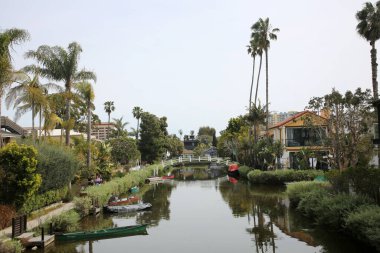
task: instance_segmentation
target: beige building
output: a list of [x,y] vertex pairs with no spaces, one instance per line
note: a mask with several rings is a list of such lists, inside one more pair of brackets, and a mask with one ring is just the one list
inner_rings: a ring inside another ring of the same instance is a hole
[[107,123],[101,122],[103,123],[93,124],[92,128],[91,135],[95,137],[95,139],[100,140],[106,140],[110,132],[114,129],[115,129],[115,125],[112,123]]
[[294,111],[284,112],[279,112],[273,111],[275,112],[271,112],[269,116],[269,127],[274,126],[297,114],[299,112]]

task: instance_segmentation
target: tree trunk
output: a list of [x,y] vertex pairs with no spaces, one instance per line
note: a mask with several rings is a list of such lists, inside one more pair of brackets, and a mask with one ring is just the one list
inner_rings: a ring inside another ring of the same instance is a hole
[[108,140],[109,139],[110,129],[110,113],[108,113],[108,129],[106,139]]
[[34,145],[35,143],[35,125],[34,121],[35,115],[35,103],[36,102],[32,101],[32,141]]
[[256,87],[255,98],[255,106],[257,102],[258,90],[259,83],[261,71],[262,63],[262,55],[260,55],[260,59],[259,70],[258,74]]
[[138,140],[139,132],[139,118],[137,118],[137,123],[136,136],[136,142]]
[[251,111],[252,97],[252,93],[254,80],[255,64],[255,55],[253,58],[252,76],[251,83],[250,91],[249,104],[249,114]]
[[87,127],[87,143],[88,147],[87,154],[87,165],[88,169],[90,169],[91,163],[91,110],[90,101],[87,101],[88,118],[86,119],[88,120]]
[[372,76],[372,80],[373,92],[374,100],[377,100],[378,98],[378,90],[377,73],[377,55],[377,51],[375,47],[375,41],[374,41],[369,44],[372,46],[371,53],[371,58]]
[[265,50],[266,64],[266,112],[267,116],[266,125],[266,134],[268,134],[269,124],[269,103],[268,86],[268,82],[269,84],[268,77],[268,49]]
[[41,142],[42,130],[42,107],[40,104],[39,115],[39,125],[38,138],[39,142]]
[[70,84],[65,86],[68,88],[66,88],[67,96],[68,96],[66,99],[66,130],[65,145],[68,146],[70,145],[70,120],[71,114],[70,110],[71,108],[70,104],[71,98],[70,99],[71,91],[71,86]]

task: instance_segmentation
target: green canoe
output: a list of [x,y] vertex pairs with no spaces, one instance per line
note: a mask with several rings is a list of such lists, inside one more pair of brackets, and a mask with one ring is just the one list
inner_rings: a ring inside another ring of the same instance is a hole
[[68,241],[87,240],[102,239],[120,237],[134,235],[146,235],[147,233],[146,229],[147,225],[145,223],[144,225],[122,226],[124,227],[109,228],[100,230],[92,231],[78,232],[68,233],[56,234],[55,237],[57,241],[63,241],[61,242]]

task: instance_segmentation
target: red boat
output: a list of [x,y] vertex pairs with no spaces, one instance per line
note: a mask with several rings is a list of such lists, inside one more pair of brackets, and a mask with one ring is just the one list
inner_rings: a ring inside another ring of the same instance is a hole
[[239,176],[239,169],[238,171],[239,166],[236,164],[233,164],[229,165],[229,166],[227,174],[230,176],[236,177]]
[[126,205],[136,203],[140,200],[140,198],[136,196],[129,196],[131,197],[116,200],[114,201],[109,202],[108,204],[109,206],[113,206]]
[[171,176],[163,176],[160,178],[165,179],[174,179],[174,175],[169,175]]

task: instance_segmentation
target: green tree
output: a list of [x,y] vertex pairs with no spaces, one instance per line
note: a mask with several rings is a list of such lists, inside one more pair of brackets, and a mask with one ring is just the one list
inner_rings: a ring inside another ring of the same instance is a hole
[[156,116],[147,112],[143,112],[141,115],[140,136],[139,149],[141,153],[142,160],[151,163],[160,158],[164,154],[165,150],[165,139],[167,135],[166,125],[166,118],[159,118]]
[[[319,111],[324,110],[330,114],[327,120],[327,130],[328,135],[321,139],[325,142],[322,144],[330,148],[332,157],[330,160],[332,167],[343,171],[350,167],[355,167],[361,159],[363,163],[363,158],[367,157],[366,166],[370,161],[373,147],[368,144],[371,137],[370,128],[374,118],[372,108],[370,103],[371,99],[371,94],[370,90],[363,91],[359,88],[354,92],[348,91],[343,95],[334,89],[331,93],[321,97],[315,97],[310,100],[308,108],[314,110]],[[326,132],[326,129],[313,122],[309,122],[310,127],[317,128],[316,132],[322,134]]]
[[251,37],[254,40],[256,40],[260,48],[264,51],[265,55],[266,65],[266,108],[267,118],[266,127],[266,131],[268,131],[269,125],[269,99],[268,82],[269,84],[268,75],[268,53],[270,46],[270,40],[277,40],[277,35],[275,34],[281,30],[277,28],[272,29],[271,25],[269,22],[269,18],[266,18],[264,21],[261,17],[257,22],[253,24],[251,28],[252,32]]
[[114,138],[118,138],[128,136],[128,131],[126,130],[126,126],[130,123],[126,122],[123,122],[123,117],[122,117],[119,119],[113,118],[113,122],[115,127],[116,128],[112,130],[109,137]]
[[[1,104],[2,104],[1,100],[5,90],[8,87],[14,82],[19,79],[18,73],[15,73],[12,63],[11,53],[10,52],[14,45],[17,45],[29,39],[29,34],[26,30],[16,29],[8,29],[0,33],[0,118],[1,116]],[[4,146],[3,145],[2,140],[1,130],[0,133],[0,147]]]
[[112,148],[110,143],[100,142],[97,143],[97,148],[98,152],[95,159],[97,163],[98,167],[98,171],[97,171],[102,177],[102,178],[106,180],[110,178],[112,170],[111,155]]
[[373,95],[374,99],[378,99],[378,93],[377,70],[377,51],[375,45],[376,41],[380,39],[380,0],[374,5],[370,2],[365,2],[363,9],[356,13],[356,17],[359,22],[356,28],[359,35],[366,39],[370,43],[371,49],[370,53],[371,55],[372,83],[373,91]]
[[133,115],[137,120],[136,136],[136,140],[138,140],[139,132],[139,125],[141,124],[139,124],[141,116],[141,115],[143,112],[142,108],[141,108],[137,106],[135,107],[134,107],[132,111]]
[[95,96],[93,88],[91,84],[87,82],[81,82],[83,83],[78,83],[74,86],[77,91],[77,94],[82,101],[84,102],[87,113],[87,153],[86,162],[88,170],[90,170],[91,164],[91,128],[92,116],[92,112],[95,108],[94,104],[93,103]]
[[[70,128],[74,125],[71,118],[71,111],[72,89],[74,83],[90,80],[96,81],[96,77],[95,73],[84,69],[78,71],[78,66],[80,55],[82,48],[77,42],[71,42],[66,50],[58,46],[52,47],[45,45],[41,46],[35,51],[31,50],[26,53],[26,57],[36,59],[41,65],[38,70],[41,76],[56,81],[64,81],[66,91],[65,98],[66,105],[65,106],[66,135],[65,142],[67,146],[70,145]],[[26,68],[28,71],[28,65]]]
[[[112,101],[106,101],[104,104],[104,109],[105,111],[108,115],[108,125],[110,125],[110,119],[111,111],[112,113],[115,109],[114,102]],[[109,127],[108,131],[107,140],[109,136],[108,136],[110,132],[110,127]]]
[[38,161],[37,168],[37,172],[41,175],[42,179],[42,183],[39,192],[42,193],[52,190],[60,189],[69,184],[73,180],[75,175],[79,169],[80,163],[78,159],[74,154],[72,150],[64,146],[44,143],[39,143],[34,146],[38,150],[37,161]]
[[126,136],[122,136],[122,137],[111,139],[109,141],[111,148],[111,156],[113,161],[122,165],[127,165],[131,162],[133,162],[139,159],[140,159],[140,153],[137,147],[136,140],[133,139]]
[[167,151],[169,151],[171,157],[176,157],[182,154],[183,153],[184,145],[182,141],[175,135],[168,135],[166,139],[166,147]]
[[31,146],[21,145],[20,146],[15,143],[11,143],[0,149],[0,178],[1,182],[0,189],[0,200],[6,204],[13,204],[19,207],[30,197],[37,191],[41,184],[41,175],[36,172],[37,166],[37,150]]

